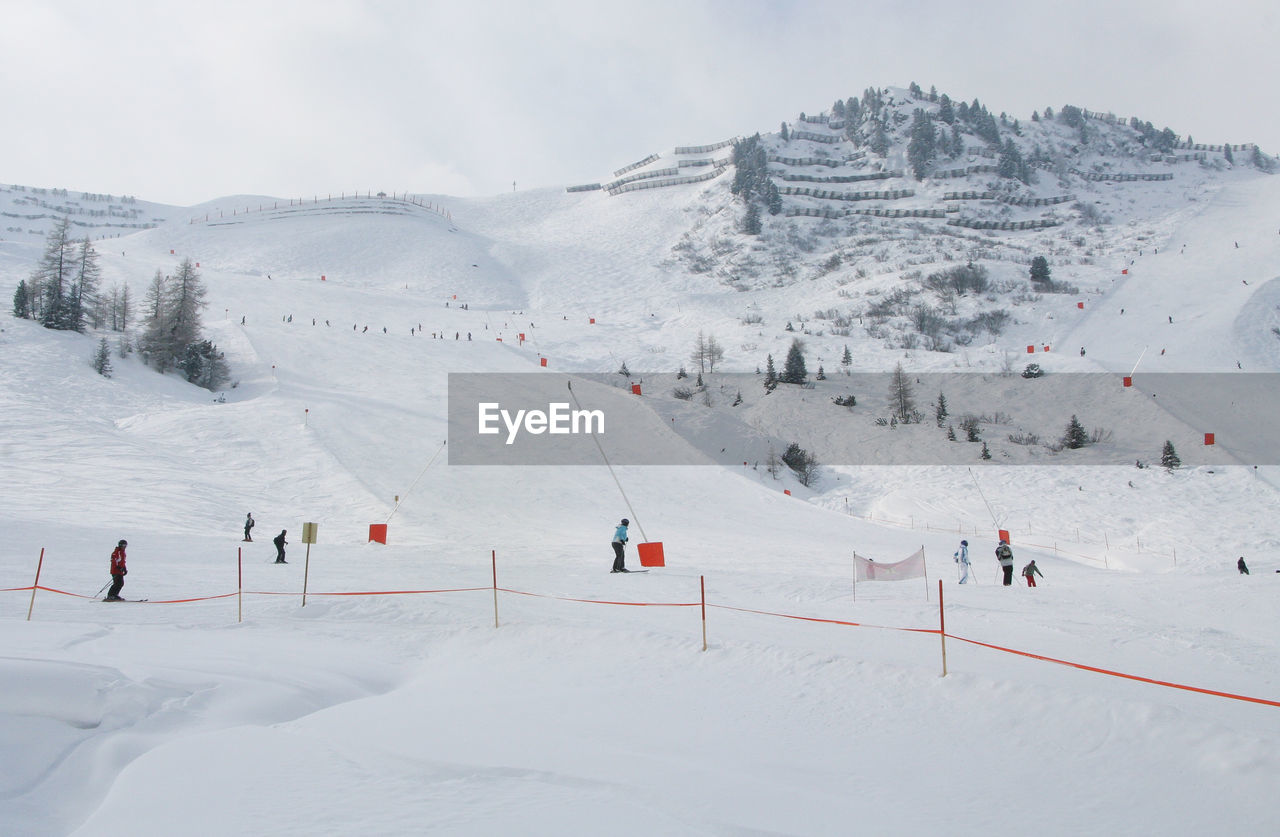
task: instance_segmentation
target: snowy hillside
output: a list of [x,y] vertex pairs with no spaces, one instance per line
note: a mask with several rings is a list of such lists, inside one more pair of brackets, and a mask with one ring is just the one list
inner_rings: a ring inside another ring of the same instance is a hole
[[[204,329],[229,360],[234,385],[216,395],[117,355],[109,379],[88,364],[104,331],[59,333],[7,315],[0,321],[1,631],[1,820],[6,834],[820,834],[1019,833],[1266,834],[1277,826],[1269,791],[1280,777],[1280,615],[1275,606],[1280,539],[1272,522],[1280,469],[1245,457],[1239,435],[1270,418],[1205,428],[1199,414],[1151,399],[1148,372],[1280,372],[1280,181],[1249,166],[1146,158],[1121,145],[1122,126],[1098,132],[1110,150],[1073,167],[1172,172],[1173,181],[1091,181],[1065,170],[1068,187],[1111,219],[1096,226],[1079,211],[978,199],[961,217],[1062,220],[1059,226],[1024,231],[950,227],[944,217],[776,215],[758,237],[742,235],[731,166],[714,177],[651,189],[523,192],[481,199],[417,196],[228,197],[184,209],[134,202],[140,227],[94,234],[106,286],[127,284],[139,297],[152,275],[192,258],[209,290]],[[587,405],[639,404],[671,466],[460,466],[449,462],[449,375],[521,372],[568,384]],[[928,273],[975,258],[999,288],[954,300],[956,318],[1004,307],[1008,325],[941,352],[903,346],[909,314],[871,313],[876,301],[908,288],[903,306],[945,304],[922,289]],[[1069,373],[1134,374],[1135,388],[1115,387],[1115,435],[1082,452],[1015,443],[1012,434],[1057,439],[1073,412],[1089,423],[1091,402],[990,403],[1032,361],[1065,381]],[[29,216],[0,240],[0,293],[7,302],[38,260],[48,222]],[[921,424],[885,425],[890,395],[843,373],[888,372],[898,363],[920,379]],[[630,517],[629,569],[640,541],[662,541],[668,566],[630,575],[608,573],[613,527]],[[924,548],[928,580],[851,584],[853,552],[885,564]],[[992,461],[933,423],[934,381],[945,381],[953,415],[977,414]],[[801,337],[813,388],[783,385],[768,395],[755,373],[770,354],[780,369],[793,338]],[[1045,575],[1036,589],[996,584],[995,531],[1010,530],[1018,569],[1033,557]],[[795,441],[824,462],[813,485],[766,469],[767,453]],[[701,330],[726,349],[703,392],[677,376]],[[96,602],[112,545],[128,538],[127,605]],[[1032,293],[1025,263],[1038,253],[1079,293]],[[1189,465],[1176,471],[1097,463],[1157,459],[1168,437]],[[925,210],[961,187],[926,178],[904,202]],[[661,156],[614,178],[663,169],[665,160],[723,159],[724,148]],[[0,212],[38,214],[30,188],[0,191]],[[963,536],[972,548],[974,582],[959,586],[952,554]],[[948,677],[941,678],[938,579],[945,585]],[[792,125],[786,144],[838,145],[795,135],[832,130],[828,121]],[[1028,149],[1066,130],[1026,123]],[[275,565],[271,537],[288,529],[288,564]],[[1047,171],[1028,196],[1063,192]],[[787,195],[790,210],[822,204],[810,195]],[[370,524],[387,524],[387,545],[368,542]],[[246,512],[258,520],[252,544],[240,541]],[[302,523],[318,523],[317,544],[302,545]]]

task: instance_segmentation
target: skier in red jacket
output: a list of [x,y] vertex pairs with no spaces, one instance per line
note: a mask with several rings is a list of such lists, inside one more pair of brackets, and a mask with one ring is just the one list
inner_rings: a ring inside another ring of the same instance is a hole
[[126,553],[127,541],[122,539],[110,555],[110,573],[113,581],[105,601],[120,601],[119,594],[124,584],[124,577],[127,573],[126,560]]

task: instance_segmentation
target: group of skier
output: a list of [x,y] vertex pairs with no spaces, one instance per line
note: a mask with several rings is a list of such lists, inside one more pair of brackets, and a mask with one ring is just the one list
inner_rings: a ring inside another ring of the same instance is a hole
[[[1014,562],[1012,550],[1008,543],[1007,539],[1002,538],[995,551],[995,555],[1002,569],[1003,579],[1003,586],[1011,586],[1012,582]],[[954,554],[953,560],[958,564],[961,572],[960,584],[966,584],[970,578],[970,562],[968,552],[968,540],[962,540],[958,549]],[[1036,587],[1035,576],[1044,577],[1033,559],[1022,570],[1021,574],[1025,579],[1028,587]]]
[[[286,563],[284,546],[288,543],[286,539],[287,530],[282,530],[273,540],[277,553],[275,563]],[[253,518],[251,513],[248,513],[244,525],[244,536],[243,540],[246,542],[252,542],[251,532],[257,523]]]

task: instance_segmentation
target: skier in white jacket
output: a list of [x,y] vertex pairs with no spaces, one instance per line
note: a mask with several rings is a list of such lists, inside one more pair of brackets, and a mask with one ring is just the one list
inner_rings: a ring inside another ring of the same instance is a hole
[[967,582],[969,578],[970,563],[968,555],[968,544],[967,540],[961,540],[959,549],[954,554],[954,560],[960,565],[961,575],[959,583],[963,584]]

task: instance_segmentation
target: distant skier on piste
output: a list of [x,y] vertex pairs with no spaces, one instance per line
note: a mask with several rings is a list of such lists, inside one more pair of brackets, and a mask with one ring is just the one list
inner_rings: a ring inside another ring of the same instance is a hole
[[1240,574],[1250,574],[1243,555],[1237,560],[1237,569]]
[[1034,560],[1032,560],[1023,568],[1022,573],[1026,580],[1027,586],[1033,588],[1037,586],[1035,580],[1035,575],[1039,575],[1043,579],[1043,574],[1041,573]]
[[968,555],[968,544],[967,540],[961,540],[959,549],[954,554],[954,560],[960,565],[960,569],[962,574],[959,583],[964,585],[969,579],[970,562]]
[[623,518],[615,531],[612,542],[612,547],[614,551],[615,557],[611,572],[629,572],[624,565],[624,546],[628,541],[628,533],[629,519]]
[[251,533],[252,528],[256,525],[251,513],[248,513],[244,525],[244,542],[252,542]]
[[112,578],[112,584],[104,601],[121,601],[119,594],[124,585],[124,578],[127,574],[126,557],[127,540],[121,539],[111,554],[110,559],[110,574]]
[[284,546],[288,543],[286,539],[287,530],[284,530],[272,540],[277,550],[277,555],[275,563],[286,563]]
[[1001,539],[999,546],[995,549],[995,554],[1003,570],[1003,586],[1012,586],[1013,562],[1013,553],[1006,539]]

